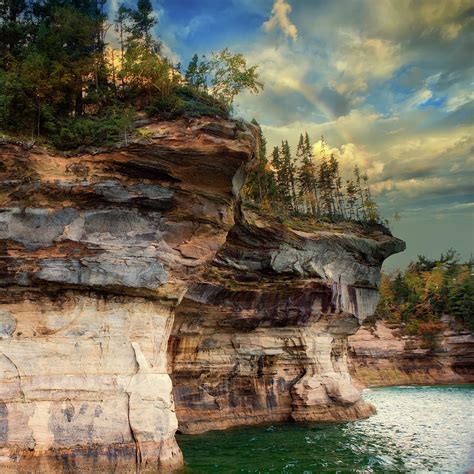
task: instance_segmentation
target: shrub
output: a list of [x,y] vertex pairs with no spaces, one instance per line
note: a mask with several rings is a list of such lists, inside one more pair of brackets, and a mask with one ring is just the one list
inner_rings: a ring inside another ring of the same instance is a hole
[[133,119],[133,112],[129,111],[124,111],[114,114],[99,116],[80,117],[74,118],[54,124],[49,124],[53,143],[58,149],[67,150],[74,149],[83,146],[108,146],[112,145],[126,135],[130,131]]
[[437,346],[437,335],[446,328],[445,324],[439,321],[428,321],[420,323],[418,328],[418,332],[421,337],[423,341],[423,347],[431,349],[435,349]]

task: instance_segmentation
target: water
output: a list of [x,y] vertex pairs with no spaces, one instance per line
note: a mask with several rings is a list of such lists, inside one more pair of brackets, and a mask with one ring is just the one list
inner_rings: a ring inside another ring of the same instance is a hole
[[396,387],[366,390],[363,397],[376,406],[379,413],[369,419],[350,423],[326,424],[277,424],[270,426],[249,427],[210,432],[200,435],[178,435],[178,442],[183,451],[186,464],[185,473],[309,473],[332,472],[447,472],[462,473],[474,468],[474,419],[474,386],[452,386],[448,387]]

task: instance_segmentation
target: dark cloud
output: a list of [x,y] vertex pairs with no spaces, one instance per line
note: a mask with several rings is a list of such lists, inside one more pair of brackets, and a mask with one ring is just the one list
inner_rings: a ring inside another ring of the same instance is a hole
[[411,160],[407,160],[402,162],[393,160],[387,163],[384,168],[383,174],[377,179],[381,181],[386,180],[402,180],[426,178],[434,175],[437,169],[439,169],[438,165],[434,163],[424,162],[415,162]]
[[351,99],[341,94],[334,89],[326,86],[322,89],[318,95],[320,99],[326,107],[330,109],[335,117],[338,117],[346,115],[350,112],[351,108]]

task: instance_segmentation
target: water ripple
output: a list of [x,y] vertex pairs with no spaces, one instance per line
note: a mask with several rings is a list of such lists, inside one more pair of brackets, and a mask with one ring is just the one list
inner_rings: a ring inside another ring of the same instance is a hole
[[472,442],[474,438],[474,386],[444,387],[396,387],[366,390],[364,394],[366,400],[376,405],[378,413],[369,419],[351,423],[329,424],[275,424],[264,427],[246,427],[191,436],[179,434],[178,441],[183,451],[187,466],[185,473],[286,473],[355,472],[359,473],[400,472],[438,472],[459,473],[468,472],[474,465],[474,452]]

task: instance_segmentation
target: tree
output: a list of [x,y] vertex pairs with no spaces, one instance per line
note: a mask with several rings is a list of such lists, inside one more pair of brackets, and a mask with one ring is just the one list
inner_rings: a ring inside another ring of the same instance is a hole
[[33,25],[31,21],[28,5],[25,0],[0,0],[0,67],[8,68],[12,61],[19,57],[27,43],[28,36],[32,31]]
[[194,54],[190,62],[186,71],[185,76],[186,81],[189,85],[198,89],[207,89],[207,82],[208,64],[205,60],[199,61],[198,55]]
[[241,53],[233,54],[226,48],[221,51],[216,53],[212,53],[211,59],[207,62],[205,67],[210,77],[210,91],[211,95],[222,101],[230,108],[236,95],[247,89],[251,93],[257,93],[263,89],[263,84],[258,80],[257,65],[247,66],[247,61]]
[[358,199],[357,190],[356,186],[353,180],[350,179],[346,181],[347,204],[348,212],[348,218],[352,220],[358,220],[360,219],[359,215],[359,211],[357,203]]
[[[121,68],[123,69],[125,61],[125,48],[126,40],[124,36],[127,30],[126,23],[129,17],[130,13],[130,9],[125,6],[121,4],[118,9],[115,18],[114,17],[115,31],[119,34],[120,52],[120,60]],[[124,87],[124,78],[122,75],[122,87]]]
[[279,149],[279,147],[274,147],[272,154],[272,165],[275,170],[276,176],[277,200],[278,204],[286,211],[291,208],[292,197],[289,182],[287,176],[287,169],[285,164],[282,150]]
[[313,193],[315,204],[315,210],[317,215],[320,216],[320,209],[318,193],[317,168],[314,162],[314,157],[308,133],[305,131],[304,143],[304,147],[305,159],[311,164],[310,171],[312,175]]
[[260,205],[265,209],[269,209],[272,202],[276,202],[277,193],[276,192],[276,184],[275,177],[266,156],[266,141],[259,124],[254,118],[252,122],[258,129],[258,150],[256,164],[249,174],[246,185],[244,189],[244,195]]
[[300,190],[300,197],[313,215],[319,215],[319,206],[317,194],[317,187],[316,168],[313,161],[313,157],[309,140],[308,134],[306,133],[304,138],[301,133],[297,149],[296,156],[301,159],[301,165],[299,169],[297,178]]
[[178,76],[172,67],[168,60],[162,58],[155,52],[149,48],[147,44],[135,40],[129,42],[125,57],[123,68],[119,73],[119,77],[124,79],[128,92],[141,99],[140,105],[149,105],[157,93],[162,100],[171,95],[173,88],[178,82]]
[[319,174],[318,181],[321,192],[321,199],[322,213],[331,219],[333,219],[335,215],[335,208],[333,194],[333,165],[328,160],[326,156],[326,143],[323,135],[321,138],[321,158],[319,168]]
[[287,140],[282,141],[281,149],[282,173],[282,177],[285,182],[288,189],[288,196],[290,209],[294,211],[298,210],[298,200],[296,190],[296,167],[294,158],[292,156],[290,147]]
[[334,214],[338,215],[340,218],[345,219],[345,207],[344,198],[342,190],[342,179],[339,172],[339,164],[334,154],[332,153],[329,161],[330,177],[331,184],[330,185],[332,204],[334,210]]
[[448,294],[447,309],[449,313],[453,315],[466,325],[469,329],[474,330],[474,279],[468,270],[466,275],[462,278],[460,283],[456,285],[452,285]]
[[359,200],[358,212],[362,219],[367,220],[368,216],[367,217],[366,199],[362,185],[362,180],[360,170],[358,166],[359,165],[355,165],[354,170],[354,178],[355,176],[354,184],[356,193],[358,194]]
[[157,20],[154,16],[153,12],[153,8],[150,0],[138,0],[136,9],[128,9],[128,16],[130,20],[130,24],[127,26],[127,30],[130,34],[130,40],[134,41],[138,40],[143,43],[149,48],[155,50],[153,51],[158,52],[158,43],[152,40],[151,29],[157,24]]
[[400,272],[398,272],[395,278],[392,283],[392,288],[393,299],[395,303],[400,304],[404,303],[407,301],[410,294],[410,289],[407,284],[404,278]]

